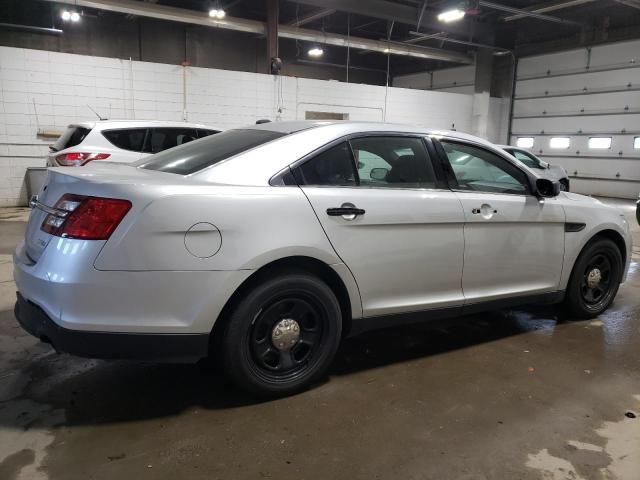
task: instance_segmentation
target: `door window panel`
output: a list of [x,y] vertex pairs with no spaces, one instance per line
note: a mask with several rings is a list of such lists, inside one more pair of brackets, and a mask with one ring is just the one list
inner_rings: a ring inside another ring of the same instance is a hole
[[147,130],[144,128],[139,128],[137,129],[124,129],[108,130],[102,131],[102,135],[111,143],[115,146],[121,149],[138,152],[142,151],[143,144]]
[[348,142],[344,142],[326,150],[307,161],[296,170],[297,179],[300,184],[318,186],[353,186],[357,185],[355,170],[355,165]]
[[151,129],[149,137],[146,142],[144,151],[148,153],[157,153],[170,148],[187,143],[197,138],[197,133],[195,129],[185,128],[156,128]]
[[526,194],[528,190],[526,175],[506,160],[486,150],[463,144],[441,141],[443,147],[456,179],[458,189],[465,190],[495,193],[520,194]]
[[354,139],[350,141],[357,163],[360,186],[391,188],[435,188],[435,176],[431,162],[422,139],[413,137],[387,136],[374,136]]

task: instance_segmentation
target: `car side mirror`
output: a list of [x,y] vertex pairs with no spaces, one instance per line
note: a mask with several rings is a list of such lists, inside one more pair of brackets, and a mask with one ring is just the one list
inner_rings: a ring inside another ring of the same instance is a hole
[[536,192],[538,196],[547,198],[554,197],[558,196],[561,190],[560,183],[556,181],[554,181],[544,178],[537,178],[536,181]]
[[373,168],[370,172],[370,178],[374,180],[380,181],[384,181],[386,178],[389,171],[385,168]]

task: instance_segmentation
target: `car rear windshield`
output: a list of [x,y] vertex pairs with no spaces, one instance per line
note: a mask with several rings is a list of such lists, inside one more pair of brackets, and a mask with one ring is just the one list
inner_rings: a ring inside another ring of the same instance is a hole
[[146,169],[183,175],[187,175],[203,169],[243,152],[281,137],[286,134],[267,130],[240,129],[231,130],[206,137],[159,153],[134,163],[133,165]]
[[54,151],[58,151],[79,145],[86,137],[92,129],[76,126],[69,126],[66,130],[50,148]]

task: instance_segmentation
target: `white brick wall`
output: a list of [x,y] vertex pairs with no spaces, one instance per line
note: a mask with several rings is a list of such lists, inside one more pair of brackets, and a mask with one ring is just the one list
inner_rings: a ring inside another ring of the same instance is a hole
[[[27,167],[45,165],[44,156],[51,141],[37,138],[37,129],[62,131],[69,123],[96,118],[87,105],[111,119],[141,119],[182,120],[184,115],[183,66],[171,65],[5,47],[0,47],[0,207],[26,203],[25,171]],[[260,118],[288,120],[303,119],[306,110],[348,113],[351,120],[383,120],[449,129],[454,123],[458,130],[469,131],[471,127],[473,100],[471,95],[424,91],[355,84],[192,67],[186,67],[186,116],[188,120],[226,129],[253,123]]]

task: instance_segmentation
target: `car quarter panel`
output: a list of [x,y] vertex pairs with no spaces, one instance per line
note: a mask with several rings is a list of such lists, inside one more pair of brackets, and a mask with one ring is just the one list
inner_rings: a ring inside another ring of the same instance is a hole
[[[330,244],[302,191],[297,187],[214,187],[192,189],[175,187],[173,192],[153,200],[130,219],[126,228],[118,229],[108,241],[95,262],[95,267],[100,270],[150,271],[155,270],[227,270],[254,269],[283,256],[302,255],[314,257],[328,264],[341,263]],[[210,230],[191,233],[189,238],[203,237],[210,239],[210,248],[199,252],[190,252],[186,233],[199,223],[211,225]]]

